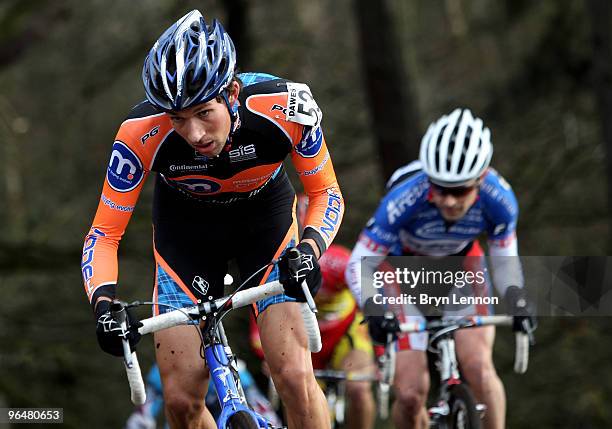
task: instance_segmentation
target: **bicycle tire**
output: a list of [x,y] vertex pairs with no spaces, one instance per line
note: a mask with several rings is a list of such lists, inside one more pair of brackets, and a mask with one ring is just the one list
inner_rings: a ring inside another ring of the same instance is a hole
[[226,427],[228,429],[260,429],[259,424],[254,421],[252,417],[248,412],[244,411],[238,411],[229,418]]
[[472,393],[468,386],[465,384],[456,384],[449,387],[450,398],[449,400],[450,414],[448,417],[448,427],[451,429],[481,429],[482,426],[479,414],[476,409],[476,402]]

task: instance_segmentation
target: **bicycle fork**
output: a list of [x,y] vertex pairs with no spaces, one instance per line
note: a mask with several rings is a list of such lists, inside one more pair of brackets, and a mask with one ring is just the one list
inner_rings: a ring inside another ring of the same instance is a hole
[[[450,337],[438,340],[435,352],[439,355],[436,363],[436,367],[440,376],[440,383],[443,393],[436,405],[427,410],[433,422],[443,416],[445,417],[449,415],[451,411],[449,405],[447,391],[448,386],[461,383],[460,376],[456,354],[455,343],[454,338]],[[485,404],[477,403],[476,410],[482,419],[487,408]]]
[[217,335],[213,334],[204,351],[205,356],[221,407],[221,412],[217,421],[218,427],[225,428],[228,420],[233,414],[239,411],[243,411],[249,413],[258,423],[260,427],[268,427],[267,423],[263,418],[252,411],[248,406],[246,402],[246,398],[238,375],[238,370],[236,360],[232,351],[228,344],[223,325],[219,322],[217,326]]

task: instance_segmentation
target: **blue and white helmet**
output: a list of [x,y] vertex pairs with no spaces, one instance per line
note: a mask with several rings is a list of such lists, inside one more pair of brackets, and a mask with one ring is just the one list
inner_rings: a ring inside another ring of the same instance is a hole
[[430,125],[421,142],[420,153],[420,159],[423,169],[433,183],[447,187],[456,187],[463,186],[479,178],[489,166],[493,151],[490,136],[490,130],[483,126],[483,120],[474,117],[469,109],[463,109],[457,108],[449,115],[445,115]]
[[147,98],[152,104],[165,111],[178,111],[215,98],[230,84],[234,75],[236,60],[236,54],[233,42],[218,20],[213,20],[212,25],[208,26],[199,10],[193,10],[184,16],[164,32],[154,45],[145,59],[142,74],[143,81]]

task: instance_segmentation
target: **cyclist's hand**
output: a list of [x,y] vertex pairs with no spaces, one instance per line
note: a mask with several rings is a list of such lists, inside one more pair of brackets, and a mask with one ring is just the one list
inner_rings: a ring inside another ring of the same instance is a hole
[[321,285],[321,273],[319,264],[315,253],[310,244],[301,242],[296,247],[300,252],[300,257],[296,264],[295,271],[290,270],[288,257],[289,249],[285,254],[278,262],[279,270],[279,278],[285,289],[285,294],[295,299],[300,302],[305,302],[306,300],[300,284],[305,280],[312,295],[314,297],[318,291]]
[[368,323],[368,331],[374,343],[385,345],[392,341],[396,341],[399,330],[399,322],[395,314],[391,311],[387,311],[382,315],[380,315],[381,311],[380,305],[374,303],[373,298],[371,297],[366,300],[364,307],[364,314],[366,315],[365,319]]
[[[115,356],[123,356],[122,334],[122,330],[120,326],[113,318],[110,312],[111,301],[103,300],[98,303],[95,310],[96,322],[96,333],[99,345],[106,352]],[[129,329],[127,336],[132,351],[134,351],[141,337],[137,330],[142,325],[129,309],[126,309]]]
[[505,293],[505,298],[509,314],[514,316],[513,325],[513,330],[516,332],[522,332],[531,335],[537,327],[537,320],[533,313],[532,305],[529,303],[527,295],[523,289],[516,286],[510,286]]

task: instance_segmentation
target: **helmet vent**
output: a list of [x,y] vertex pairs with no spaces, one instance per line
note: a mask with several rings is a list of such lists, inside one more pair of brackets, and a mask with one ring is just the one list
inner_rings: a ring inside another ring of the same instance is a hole
[[214,99],[232,78],[236,61],[236,53],[232,40],[218,21],[213,21],[209,27],[199,11],[193,10],[187,14],[166,30],[154,45],[146,59],[143,68],[142,76],[148,100],[154,105],[163,110],[180,110]]
[[166,62],[166,69],[169,77],[173,78],[176,74],[176,59],[175,61],[176,54],[176,47],[177,46],[173,45],[169,48],[167,56],[170,60]]
[[488,166],[490,162],[493,150],[491,142],[489,129],[483,126],[482,120],[474,117],[468,109],[456,109],[450,114],[444,116],[430,125],[421,143],[420,158],[424,170],[432,181],[449,186],[460,186],[477,179]]
[[446,158],[445,171],[451,171],[451,166],[454,152],[457,145],[456,144],[456,136],[458,131],[457,127],[454,127],[450,136],[449,141],[447,148]]

